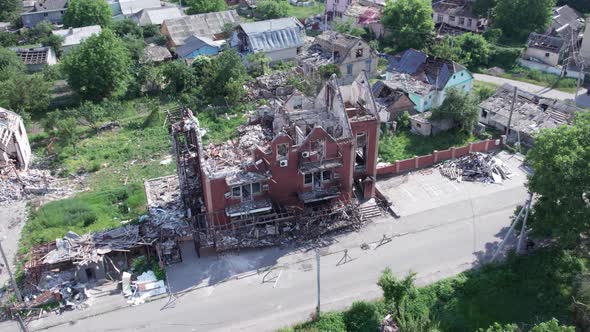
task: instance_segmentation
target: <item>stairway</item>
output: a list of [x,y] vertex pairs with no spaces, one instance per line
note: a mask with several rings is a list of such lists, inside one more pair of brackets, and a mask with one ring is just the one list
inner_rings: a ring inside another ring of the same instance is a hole
[[360,205],[359,210],[361,217],[363,221],[369,220],[383,215],[383,212],[379,207],[374,200],[370,200]]

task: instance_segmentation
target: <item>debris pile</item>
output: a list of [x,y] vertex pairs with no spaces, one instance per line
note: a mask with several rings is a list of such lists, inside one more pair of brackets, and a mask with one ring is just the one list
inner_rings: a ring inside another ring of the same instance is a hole
[[63,181],[51,176],[48,170],[29,169],[27,172],[18,172],[13,167],[3,168],[0,172],[0,204],[5,204],[26,199],[30,195],[45,195],[50,193],[56,195],[67,195],[73,192],[73,190],[64,185]]
[[138,276],[136,281],[130,281],[130,275],[127,273],[123,275],[123,287],[124,295],[129,298],[127,303],[134,305],[138,305],[144,303],[148,298],[163,294],[167,292],[167,288],[163,280],[158,280],[153,271],[149,270]]
[[504,180],[509,179],[512,175],[511,171],[502,161],[491,154],[481,153],[477,152],[457,159],[445,161],[438,166],[442,175],[452,180],[488,183],[500,183]]
[[248,92],[247,97],[250,101],[255,101],[259,99],[271,99],[275,97],[285,97],[291,95],[294,91],[294,87],[289,84],[289,79],[297,77],[298,75],[295,69],[290,71],[278,72],[268,75],[257,77],[255,81],[249,82],[247,87]]

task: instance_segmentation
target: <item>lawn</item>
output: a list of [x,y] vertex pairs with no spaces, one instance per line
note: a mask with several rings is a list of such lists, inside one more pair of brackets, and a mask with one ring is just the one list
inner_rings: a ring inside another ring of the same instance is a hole
[[315,16],[319,14],[324,14],[325,8],[325,4],[315,1],[313,6],[307,7],[302,7],[289,5],[288,16],[293,16],[299,19],[307,18],[311,16]]
[[[442,332],[473,332],[480,328],[486,328],[495,322],[504,323],[516,323],[526,331],[533,324],[556,318],[564,324],[574,324],[574,318],[570,309],[576,277],[582,272],[587,270],[587,259],[579,258],[570,253],[554,249],[543,249],[531,255],[518,257],[510,256],[506,263],[487,265],[480,269],[463,273],[456,277],[443,280],[419,289],[413,297],[409,298],[406,312],[418,316],[426,316],[438,323]],[[312,332],[319,331],[344,332],[343,315],[339,313],[325,313],[319,321],[300,324],[282,331]],[[380,299],[376,303],[382,317],[386,315],[389,310]]]
[[550,87],[557,90],[571,93],[575,92],[577,85],[576,79],[570,78],[560,78],[559,76],[542,72],[538,70],[534,70],[522,67],[515,67],[515,68],[505,73],[501,77],[518,81],[520,81],[537,85],[544,87]]
[[415,156],[419,156],[431,154],[435,150],[444,150],[453,147],[463,146],[470,142],[475,142],[481,140],[477,137],[458,130],[452,130],[445,132],[433,137],[428,137],[414,134],[407,130],[400,130],[395,135],[387,134],[381,136],[379,147],[379,156],[381,160],[388,162],[393,163],[397,160],[409,159]]
[[[71,230],[80,234],[120,226],[122,221],[134,220],[147,212],[143,180],[172,174],[176,172],[167,126],[164,119],[164,111],[176,107],[173,103],[160,102],[156,99],[130,101],[127,113],[121,115],[120,128],[97,133],[85,127],[79,127],[82,138],[75,151],[72,146],[58,147],[52,165],[54,172],[64,176],[87,173],[88,190],[70,198],[45,204],[37,211],[33,211],[23,231],[20,246],[22,252],[26,252],[30,246],[55,240]],[[206,110],[196,115],[207,132],[204,139],[208,142],[221,142],[233,137],[236,127],[244,123],[245,119],[240,112]],[[34,140],[35,155],[44,155],[47,142],[42,135]],[[145,125],[152,105],[159,105],[160,112],[150,124]]]

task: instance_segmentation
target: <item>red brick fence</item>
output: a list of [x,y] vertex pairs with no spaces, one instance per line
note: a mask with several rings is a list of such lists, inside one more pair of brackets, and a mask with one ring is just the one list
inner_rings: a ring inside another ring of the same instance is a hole
[[506,136],[502,135],[500,139],[489,139],[469,144],[462,147],[453,147],[449,149],[440,151],[435,151],[431,154],[422,156],[417,156],[411,159],[399,160],[392,164],[383,165],[377,167],[377,175],[394,175],[399,174],[413,170],[432,166],[442,161],[462,157],[467,155],[472,152],[487,152],[498,148],[506,143]]

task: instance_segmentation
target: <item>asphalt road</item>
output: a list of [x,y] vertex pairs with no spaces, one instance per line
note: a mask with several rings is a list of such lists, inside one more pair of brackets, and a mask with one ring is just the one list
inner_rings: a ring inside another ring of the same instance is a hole
[[[461,200],[407,216],[397,220],[388,217],[376,221],[359,232],[336,238],[334,245],[322,250],[324,254],[333,252],[321,258],[321,292],[322,310],[343,309],[356,299],[373,299],[382,295],[376,283],[379,274],[386,266],[402,277],[410,270],[418,273],[418,284],[426,284],[459,273],[489,259],[510,223],[509,219],[517,204],[521,204],[527,194],[521,180],[499,190]],[[184,293],[170,303],[168,299],[161,299],[135,307],[130,307],[83,319],[75,318],[75,312],[69,319],[76,321],[55,326],[58,318],[51,317],[32,322],[29,327],[32,331],[47,329],[53,331],[271,331],[308,319],[316,304],[316,272],[313,252],[298,252],[278,257],[277,262],[283,268],[275,270],[267,277],[269,281],[263,283],[263,274],[257,274]],[[391,242],[378,247],[373,244],[370,250],[361,250],[360,244],[379,240],[385,234],[399,234]],[[345,264],[337,265],[343,256],[341,249],[346,249],[353,260]],[[11,323],[0,325],[0,331],[16,331],[16,326]]]

